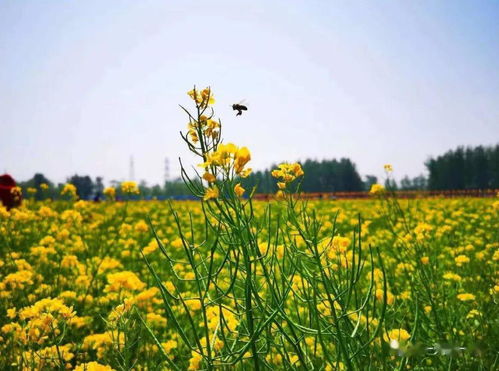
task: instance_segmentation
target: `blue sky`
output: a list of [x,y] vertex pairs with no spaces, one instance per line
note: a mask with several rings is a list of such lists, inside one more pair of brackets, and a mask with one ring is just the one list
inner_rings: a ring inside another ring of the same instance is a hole
[[[260,170],[278,161],[348,157],[355,162],[361,174],[382,174],[382,164],[393,163],[397,177],[425,173],[424,160],[459,145],[496,144],[499,140],[499,2],[495,1],[164,1],[87,1],[0,0],[0,172],[7,171],[22,181],[41,171],[57,183],[74,173],[104,176],[106,181],[128,179],[130,155],[134,157],[136,180],[144,179],[151,183],[162,182],[164,157],[170,158],[172,177],[178,174],[177,158],[181,156],[188,164],[193,162],[178,135],[188,121],[177,104],[188,105],[187,89],[211,85],[217,100],[216,113],[223,121],[225,141],[249,147],[253,155],[252,167]],[[237,118],[229,105],[242,99],[249,101],[249,111]]]

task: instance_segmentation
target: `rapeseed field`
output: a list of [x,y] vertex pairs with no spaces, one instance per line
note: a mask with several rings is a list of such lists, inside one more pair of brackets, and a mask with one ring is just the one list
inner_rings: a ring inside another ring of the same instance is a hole
[[[137,201],[138,189],[134,182],[123,182],[121,189],[107,188],[105,202],[77,201],[75,186],[68,184],[63,191],[64,200],[25,201],[21,208],[0,209],[0,369],[63,369],[90,370],[305,369],[309,370],[448,369],[493,369],[499,366],[499,200],[474,198],[397,200],[382,186],[374,185],[369,200],[304,201],[298,196],[300,180],[305,175],[299,164],[281,164],[274,172],[277,194],[272,202],[252,201],[253,190],[243,188],[242,181],[250,172],[250,149],[221,141],[221,122],[213,118],[211,90],[189,91],[196,110],[190,114],[187,134],[181,136],[193,153],[199,156],[201,173],[190,174],[184,167],[181,175],[199,201]],[[124,196],[116,202],[117,192]]]

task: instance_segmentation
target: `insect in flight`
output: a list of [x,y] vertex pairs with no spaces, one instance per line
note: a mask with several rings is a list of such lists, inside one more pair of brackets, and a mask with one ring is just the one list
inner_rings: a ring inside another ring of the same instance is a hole
[[242,115],[242,111],[247,111],[247,109],[248,109],[246,104],[244,104],[244,101],[241,101],[241,102],[233,104],[232,107],[233,110],[239,112],[235,115],[238,116]]

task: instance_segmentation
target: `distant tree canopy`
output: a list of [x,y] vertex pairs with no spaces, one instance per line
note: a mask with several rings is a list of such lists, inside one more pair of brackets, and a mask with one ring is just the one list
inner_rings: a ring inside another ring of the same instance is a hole
[[172,196],[187,195],[191,195],[191,193],[188,188],[181,179],[177,179],[173,181],[167,181],[164,186],[163,193],[166,197]]
[[432,190],[467,189],[478,189],[499,188],[499,143],[498,145],[489,147],[480,146],[472,148],[470,147],[459,147],[455,150],[451,150],[436,158],[430,158],[425,164],[429,172],[428,188]]
[[80,176],[76,174],[69,178],[67,182],[72,184],[77,188],[77,192],[80,199],[84,199],[85,200],[89,199],[93,196],[94,188],[94,184],[90,176]]
[[[491,147],[459,147],[435,158],[430,158],[425,164],[429,173],[429,178],[421,175],[411,179],[406,176],[398,183],[392,178],[384,180],[386,186],[392,189],[407,190],[420,190],[424,189],[437,190],[484,189],[499,188],[499,144]],[[307,160],[301,163],[305,175],[301,182],[300,190],[304,192],[341,192],[368,191],[373,184],[379,182],[375,175],[366,175],[363,182],[354,164],[348,157],[339,160]],[[147,199],[156,198],[160,199],[172,197],[188,197],[192,195],[181,179],[167,181],[162,185],[156,185],[148,186],[145,180],[139,183],[140,195],[133,198],[143,198]],[[37,190],[30,193],[35,199],[58,198],[64,184],[55,185],[42,174],[37,172],[32,179],[17,183],[25,190],[31,188]],[[78,195],[82,199],[102,199],[104,186],[103,177],[97,177],[94,182],[90,176],[81,176],[76,174],[66,180],[76,186]],[[276,180],[271,175],[271,171],[276,168],[275,164],[268,169],[254,172],[247,178],[241,180],[243,187],[249,191],[256,185],[256,193],[275,193],[277,189]],[[121,198],[120,182],[112,179],[109,184],[117,188],[117,198]]]
[[[35,188],[36,192],[34,196],[36,200],[40,200],[47,196],[52,197],[54,193],[53,191],[53,183],[49,180],[41,173],[36,173],[32,178],[27,181],[23,182],[19,182],[19,185],[23,188],[27,189],[28,188]],[[49,190],[45,191],[41,188],[41,184],[46,184],[49,188]]]
[[422,175],[412,178],[411,180],[408,176],[406,176],[401,179],[399,189],[404,190],[422,190],[427,188],[427,178]]
[[160,185],[147,186],[146,182],[142,181],[139,186],[140,191],[142,196],[146,198],[159,198],[179,196],[187,196],[191,194],[187,186],[183,182],[180,178],[166,181],[165,182],[162,188]]

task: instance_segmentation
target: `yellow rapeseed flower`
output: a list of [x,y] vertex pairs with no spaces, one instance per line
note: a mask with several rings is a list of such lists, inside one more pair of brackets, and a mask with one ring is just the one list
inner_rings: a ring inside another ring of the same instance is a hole
[[[375,296],[378,301],[383,301],[384,299],[384,291],[381,289],[377,289],[375,292]],[[387,305],[391,305],[393,304],[395,299],[393,294],[389,291],[386,292],[387,301]]]
[[219,191],[217,187],[215,186],[214,186],[206,189],[205,194],[203,198],[205,201],[212,199],[216,199],[219,195]]
[[210,183],[211,183],[215,182],[216,178],[214,175],[208,172],[206,172],[205,174],[204,172],[203,179],[205,180]]
[[457,294],[457,298],[462,301],[470,301],[475,300],[475,295],[468,293]]
[[73,184],[69,183],[68,183],[66,184],[65,184],[61,192],[61,195],[68,195],[72,198],[76,198],[77,196],[77,189]]
[[241,197],[244,194],[245,190],[241,185],[240,183],[237,183],[234,188],[234,192],[235,192],[237,196]]
[[115,370],[111,367],[106,365],[103,365],[99,363],[94,361],[95,362],[90,362],[81,364],[75,367],[74,371],[113,371]]
[[177,348],[178,344],[177,341],[173,340],[168,340],[167,342],[161,343],[162,346],[166,353],[170,353],[173,349]]
[[469,319],[470,319],[481,316],[481,314],[478,310],[474,309],[472,310],[467,314],[466,318]]
[[211,166],[220,167],[228,174],[233,169],[236,174],[242,177],[246,177],[251,173],[251,169],[244,169],[245,165],[251,160],[251,154],[247,147],[238,147],[234,143],[220,144],[215,151],[207,154],[204,163],[197,165],[206,169]]
[[305,174],[304,173],[299,163],[288,164],[283,162],[282,164],[278,165],[278,169],[272,170],[271,174],[273,177],[279,179],[278,186],[281,190],[285,189],[287,184],[293,182],[297,178]]
[[106,187],[103,192],[105,196],[112,200],[114,200],[116,195],[116,189],[113,187]]
[[203,358],[201,354],[199,352],[195,351],[191,351],[191,358],[189,362],[189,365],[188,370],[197,370],[201,368],[201,363]]
[[245,165],[251,160],[251,155],[247,147],[242,147],[237,150],[235,156],[234,169],[237,175],[241,174],[243,170]]
[[448,272],[443,275],[443,277],[444,279],[458,282],[462,280],[461,276],[452,272]]
[[470,262],[470,260],[467,256],[463,255],[460,255],[455,258],[455,262],[458,267],[461,267],[462,265]]
[[121,183],[121,189],[123,193],[128,194],[139,194],[140,192],[136,182],[134,181],[126,181]]
[[109,283],[105,288],[105,292],[118,292],[123,289],[128,290],[142,290],[146,285],[138,278],[136,274],[130,271],[122,271],[115,273],[111,273],[107,275],[107,279]]
[[389,342],[396,341],[400,343],[406,342],[411,336],[405,329],[393,329],[389,331],[383,336],[383,337],[386,342]]
[[381,194],[385,192],[385,187],[379,184],[373,184],[370,189],[369,194],[373,195],[377,195]]
[[201,107],[211,105],[215,103],[215,100],[212,93],[211,94],[211,89],[208,87],[204,89],[200,91],[199,91],[195,89],[192,90],[187,93],[198,105],[203,106]]

